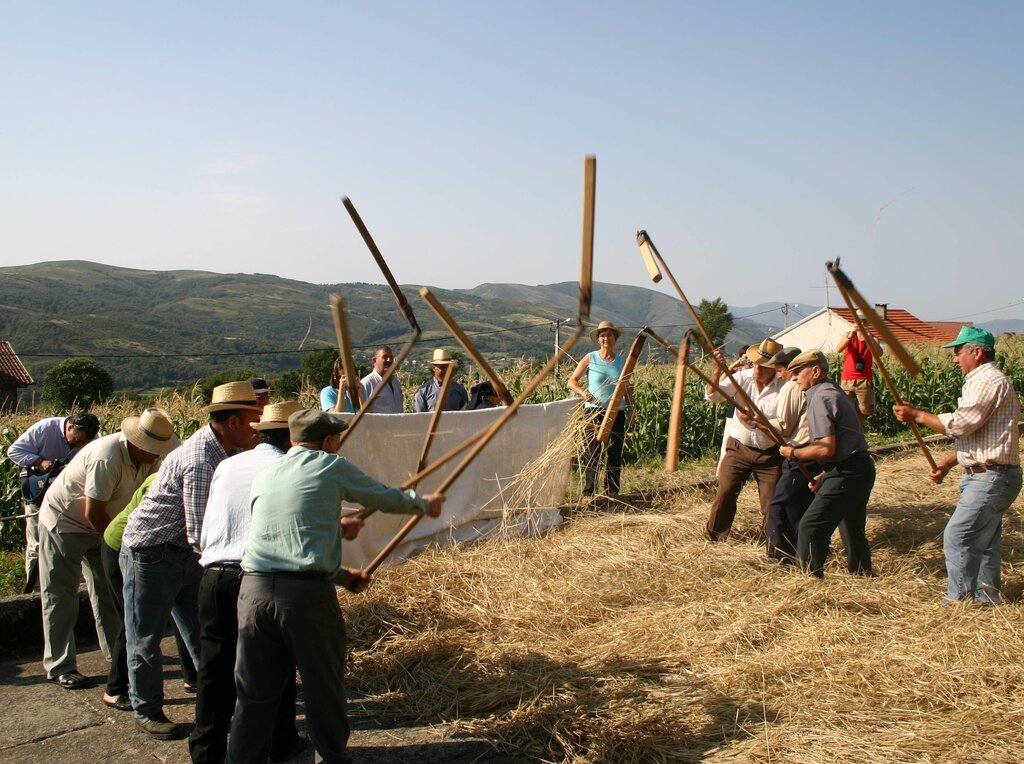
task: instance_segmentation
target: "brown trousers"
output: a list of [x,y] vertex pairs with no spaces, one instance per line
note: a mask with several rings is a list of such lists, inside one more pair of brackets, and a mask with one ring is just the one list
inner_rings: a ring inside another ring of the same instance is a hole
[[727,442],[725,455],[718,469],[718,488],[712,507],[706,530],[706,537],[714,542],[724,540],[728,537],[736,513],[738,497],[747,479],[753,475],[757,483],[762,515],[762,535],[769,505],[773,497],[780,474],[782,460],[777,447],[762,451],[749,447],[730,437]]

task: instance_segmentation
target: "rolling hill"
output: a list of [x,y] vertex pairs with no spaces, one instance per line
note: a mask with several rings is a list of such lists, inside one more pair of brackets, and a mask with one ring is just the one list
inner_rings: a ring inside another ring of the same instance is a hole
[[[61,261],[0,269],[0,338],[8,340],[39,383],[49,368],[67,356],[91,356],[111,371],[118,388],[146,389],[184,383],[220,371],[249,367],[271,376],[298,367],[303,352],[335,344],[333,324],[327,306],[330,293],[339,292],[345,299],[354,350],[359,361],[368,358],[378,343],[402,344],[409,330],[387,286],[362,283],[312,284],[264,274],[221,274],[197,271],[163,271],[128,269],[81,261]],[[549,285],[484,284],[469,290],[431,289],[489,359],[542,358],[552,351],[554,321],[575,316],[578,286],[573,281]],[[593,320],[609,319],[629,329],[649,325],[671,341],[677,341],[690,320],[679,300],[645,288],[599,283],[594,287]],[[403,285],[425,335],[413,355],[423,359],[435,345],[456,343],[417,293],[418,286]],[[729,338],[728,348],[763,337],[775,328],[752,320],[738,322]]]

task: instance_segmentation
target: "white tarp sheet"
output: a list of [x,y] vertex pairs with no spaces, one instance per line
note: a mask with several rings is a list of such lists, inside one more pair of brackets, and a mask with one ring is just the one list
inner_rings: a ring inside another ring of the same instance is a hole
[[[399,562],[431,544],[445,545],[478,539],[502,526],[518,525],[521,532],[534,532],[561,522],[558,510],[563,498],[569,471],[569,454],[547,465],[543,475],[529,485],[529,511],[505,517],[505,510],[522,508],[508,506],[509,486],[518,479],[524,467],[542,454],[560,436],[579,401],[572,399],[521,407],[447,491],[443,514],[438,518],[424,517],[389,558],[389,562]],[[428,413],[395,415],[367,414],[338,452],[386,485],[397,486],[413,475],[432,414]],[[463,442],[467,437],[490,426],[506,409],[494,409],[443,413],[427,459],[428,464]],[[357,540],[343,543],[343,565],[360,568],[369,563],[409,518],[377,512],[368,519]],[[424,480],[416,489],[424,494],[433,491],[464,457],[464,453]],[[516,484],[517,496],[524,490],[522,484]]]

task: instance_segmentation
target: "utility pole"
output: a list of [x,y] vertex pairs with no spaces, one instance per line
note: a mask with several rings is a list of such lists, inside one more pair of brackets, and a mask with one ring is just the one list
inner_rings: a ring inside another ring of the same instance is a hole
[[797,308],[801,306],[798,303],[790,305],[789,303],[783,303],[781,307],[781,311],[784,317],[784,329],[788,327],[788,316],[790,308]]
[[[556,319],[553,327],[551,330],[555,333],[554,348],[556,354],[560,352],[561,347],[560,338],[560,328],[563,326],[570,326],[573,320],[572,318],[567,318],[563,319]],[[556,364],[554,371],[554,376],[556,379],[559,375],[559,368],[560,364]]]

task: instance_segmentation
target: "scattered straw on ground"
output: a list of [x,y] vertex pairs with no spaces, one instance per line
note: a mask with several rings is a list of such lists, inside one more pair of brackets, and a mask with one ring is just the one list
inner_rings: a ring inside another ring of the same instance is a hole
[[940,534],[956,498],[956,480],[934,487],[920,454],[880,461],[868,530],[879,578],[867,580],[845,573],[839,539],[823,583],[770,563],[756,542],[758,515],[752,486],[744,492],[735,532],[730,542],[711,545],[701,537],[711,496],[683,491],[652,506],[624,510],[619,506],[574,514],[565,525],[541,538],[501,540],[428,554],[378,575],[374,587],[358,598],[342,594],[353,647],[351,688],[396,713],[429,722],[453,722],[468,731],[493,736],[531,760],[587,762],[709,761],[714,762],[1019,762],[1024,754],[1024,637],[1021,632],[1024,582],[1024,528],[1017,505],[1003,523],[1004,590],[1011,602],[996,608],[938,603],[946,587]]

